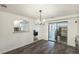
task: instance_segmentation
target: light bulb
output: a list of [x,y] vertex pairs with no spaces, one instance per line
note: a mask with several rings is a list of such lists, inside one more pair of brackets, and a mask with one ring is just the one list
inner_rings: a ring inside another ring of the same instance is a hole
[[42,22],[45,22],[46,20],[44,18]]

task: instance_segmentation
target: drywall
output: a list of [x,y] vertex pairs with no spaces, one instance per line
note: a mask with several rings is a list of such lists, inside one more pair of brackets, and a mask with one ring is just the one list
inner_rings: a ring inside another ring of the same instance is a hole
[[[29,18],[17,15],[5,12],[0,11],[0,53],[3,53],[16,48],[26,45],[32,42],[33,41],[33,37],[32,24],[32,20]],[[29,27],[29,32],[28,32],[14,33],[13,30],[13,24],[15,20],[19,20],[20,19],[24,19],[30,22]]]
[[78,29],[77,30],[78,25],[77,27],[77,23],[74,22],[78,20],[75,18],[71,18],[70,20],[69,18],[68,25],[68,37],[67,44],[71,46],[75,46],[75,37],[76,37],[78,33],[77,31]]

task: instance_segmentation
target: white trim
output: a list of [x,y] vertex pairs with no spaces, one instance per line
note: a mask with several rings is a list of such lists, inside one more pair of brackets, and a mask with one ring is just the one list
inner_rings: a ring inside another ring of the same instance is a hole
[[46,22],[56,21],[61,20],[66,20],[72,18],[79,18],[79,14],[73,14],[75,15],[71,15],[60,17],[58,17],[49,19],[48,18]]

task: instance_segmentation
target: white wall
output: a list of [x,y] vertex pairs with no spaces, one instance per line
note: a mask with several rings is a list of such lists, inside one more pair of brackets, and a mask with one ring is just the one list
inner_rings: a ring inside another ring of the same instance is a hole
[[[17,15],[13,14],[0,11],[0,53],[3,53],[16,48],[26,45],[32,42],[33,41],[33,37],[32,26],[32,20],[26,17],[24,17]],[[29,25],[30,29],[29,27],[29,32],[15,33],[13,33],[13,23],[15,20],[19,20],[20,19],[24,19],[29,21],[30,23],[30,27]]]
[[75,24],[75,21],[79,20],[75,18],[71,18],[70,20],[69,18],[68,25],[68,37],[67,44],[71,46],[75,46],[75,37],[77,36],[78,32],[77,33],[78,28],[77,30],[78,27],[76,22]]

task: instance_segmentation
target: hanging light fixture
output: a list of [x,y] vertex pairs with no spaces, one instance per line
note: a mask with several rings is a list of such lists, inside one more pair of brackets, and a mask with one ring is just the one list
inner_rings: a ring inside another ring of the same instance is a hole
[[38,25],[44,25],[45,23],[45,19],[42,19],[42,10],[39,10],[40,16],[40,18],[37,22]]

